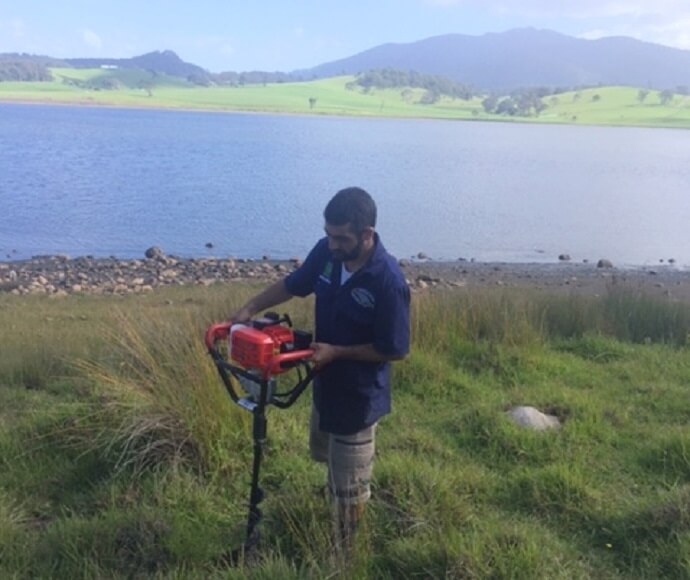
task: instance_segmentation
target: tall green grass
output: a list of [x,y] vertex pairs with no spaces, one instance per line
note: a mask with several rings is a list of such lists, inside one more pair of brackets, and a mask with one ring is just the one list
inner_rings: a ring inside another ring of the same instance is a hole
[[[535,294],[525,291],[458,290],[413,296],[413,353],[394,368],[394,412],[380,426],[373,495],[354,560],[344,562],[333,555],[331,509],[323,494],[324,470],[308,459],[306,430],[310,404],[307,395],[288,411],[269,411],[269,441],[261,478],[265,491],[262,549],[258,561],[229,569],[226,554],[242,542],[251,464],[250,416],[231,404],[203,346],[204,328],[234,311],[256,287],[176,288],[146,296],[42,298],[0,296],[0,325],[10,329],[0,341],[0,578],[172,577],[275,578],[681,578],[690,576],[690,406],[688,402],[690,305],[650,299],[611,288],[606,296],[595,298]],[[504,411],[525,403],[560,416],[564,427],[553,433],[528,432],[510,423]],[[311,327],[311,301],[295,301],[286,307],[300,328]]]

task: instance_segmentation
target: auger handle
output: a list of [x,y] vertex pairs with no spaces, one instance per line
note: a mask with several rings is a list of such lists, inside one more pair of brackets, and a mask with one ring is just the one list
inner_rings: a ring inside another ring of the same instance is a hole
[[205,341],[208,351],[215,363],[225,387],[234,403],[240,404],[240,396],[236,391],[229,376],[228,372],[235,372],[236,369],[226,362],[216,346],[217,341],[229,338],[232,322],[214,324],[209,327],[205,335]]
[[216,349],[216,342],[219,340],[227,339],[229,335],[232,322],[227,322],[225,323],[221,323],[215,324],[208,328],[205,337],[205,341],[207,348],[212,355],[217,352]]
[[312,349],[301,350],[288,352],[276,355],[272,357],[271,361],[263,371],[264,377],[267,378],[279,374],[286,369],[282,366],[288,363],[307,361],[312,357],[314,350]]

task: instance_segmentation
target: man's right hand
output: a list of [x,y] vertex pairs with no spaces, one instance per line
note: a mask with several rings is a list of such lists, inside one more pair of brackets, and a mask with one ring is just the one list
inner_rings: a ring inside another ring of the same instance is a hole
[[247,302],[243,307],[229,318],[234,323],[248,323],[254,315],[267,309],[279,305],[293,297],[287,290],[283,280],[279,280],[258,295]]
[[239,310],[230,317],[230,321],[233,323],[238,323],[242,324],[250,321],[252,317],[252,313],[248,307],[245,306]]

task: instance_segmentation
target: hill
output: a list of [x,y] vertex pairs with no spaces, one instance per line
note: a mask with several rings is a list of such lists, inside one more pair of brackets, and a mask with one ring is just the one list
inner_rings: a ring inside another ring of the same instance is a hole
[[608,85],[645,87],[664,90],[690,85],[690,52],[624,37],[614,37],[591,40],[576,38],[551,31],[526,28],[477,36],[454,34],[443,35],[405,44],[384,44],[352,56],[293,73],[308,78],[322,78],[340,75],[349,75],[373,69],[392,68],[448,77],[454,81],[493,91],[509,91],[518,87],[572,87]]
[[0,72],[13,68],[15,78],[0,78],[0,80],[49,80],[49,78],[36,79],[32,74],[25,71],[32,71],[38,68],[45,71],[49,68],[97,69],[104,70],[140,70],[155,75],[165,75],[192,80],[198,84],[204,84],[204,80],[210,78],[210,73],[201,67],[184,61],[172,50],[155,51],[131,58],[120,59],[116,58],[75,58],[57,59],[49,56],[20,53],[6,53],[0,54]]
[[89,69],[93,68],[114,67],[128,69],[140,69],[173,76],[181,77],[208,76],[208,72],[201,67],[184,61],[172,50],[155,51],[131,58],[125,59],[119,59],[107,58],[103,59],[83,58],[63,59],[70,67]]

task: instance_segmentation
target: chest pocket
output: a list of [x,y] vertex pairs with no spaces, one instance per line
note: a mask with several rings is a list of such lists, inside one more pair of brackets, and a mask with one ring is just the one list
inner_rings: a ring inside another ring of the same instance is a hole
[[376,300],[374,295],[370,290],[360,287],[354,287],[348,290],[347,301],[347,316],[353,323],[359,327],[369,327],[373,325],[375,312]]

